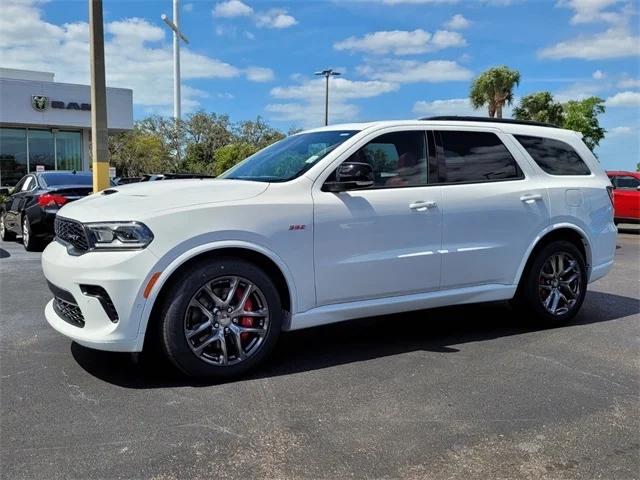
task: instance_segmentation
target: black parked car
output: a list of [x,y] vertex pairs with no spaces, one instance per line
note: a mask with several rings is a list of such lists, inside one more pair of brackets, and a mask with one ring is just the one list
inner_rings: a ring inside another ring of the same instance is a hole
[[56,214],[60,207],[67,203],[83,197],[92,192],[92,172],[60,171],[49,172],[31,173],[22,178],[13,189],[12,193],[0,207],[0,237],[4,240],[14,240],[17,235],[21,235],[25,249],[31,251],[39,249],[54,237],[53,225]]

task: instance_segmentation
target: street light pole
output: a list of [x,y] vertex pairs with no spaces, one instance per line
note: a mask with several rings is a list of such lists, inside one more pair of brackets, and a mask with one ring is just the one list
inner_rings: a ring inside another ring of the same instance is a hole
[[179,0],[173,0],[173,18],[171,21],[165,14],[161,15],[161,19],[169,26],[173,33],[173,79],[174,101],[174,117],[177,123],[181,118],[181,96],[180,73],[180,40],[182,40],[188,44],[188,39],[183,35],[179,29]]
[[93,185],[93,191],[97,192],[106,189],[110,186],[109,175],[109,159],[105,73],[103,19],[102,0],[89,0],[90,40],[90,63],[91,85],[92,157]]
[[331,69],[326,69],[313,74],[319,76],[324,76],[325,78],[325,126],[329,125],[328,124],[329,98],[329,78],[333,76],[338,76],[342,74]]

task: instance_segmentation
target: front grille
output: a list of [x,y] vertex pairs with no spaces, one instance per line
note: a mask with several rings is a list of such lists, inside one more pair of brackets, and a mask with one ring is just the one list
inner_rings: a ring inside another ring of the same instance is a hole
[[84,227],[81,223],[61,217],[56,217],[54,223],[54,229],[56,237],[66,243],[72,245],[75,250],[80,251],[87,251],[89,248],[89,244]]
[[53,305],[55,311],[62,319],[75,326],[81,328],[83,328],[85,324],[85,321],[82,313],[79,307],[72,303],[66,301],[59,297],[55,297]]

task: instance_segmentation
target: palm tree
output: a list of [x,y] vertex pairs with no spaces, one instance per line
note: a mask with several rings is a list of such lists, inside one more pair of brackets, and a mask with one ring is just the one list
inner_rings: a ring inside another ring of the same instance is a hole
[[477,109],[486,105],[488,108],[489,117],[493,117],[502,118],[502,109],[505,104],[511,104],[513,100],[513,91],[514,87],[518,86],[520,81],[520,73],[516,70],[512,70],[505,66],[498,66],[490,69],[482,73],[473,81],[470,93],[470,100],[473,107]]

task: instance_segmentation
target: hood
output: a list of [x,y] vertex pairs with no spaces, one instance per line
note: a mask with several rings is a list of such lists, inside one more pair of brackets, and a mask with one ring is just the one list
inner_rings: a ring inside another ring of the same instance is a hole
[[90,195],[65,206],[59,211],[59,215],[85,222],[102,221],[141,220],[159,212],[191,206],[243,200],[257,196],[268,188],[268,183],[237,180],[193,179],[168,180],[134,183],[110,188],[102,192]]

